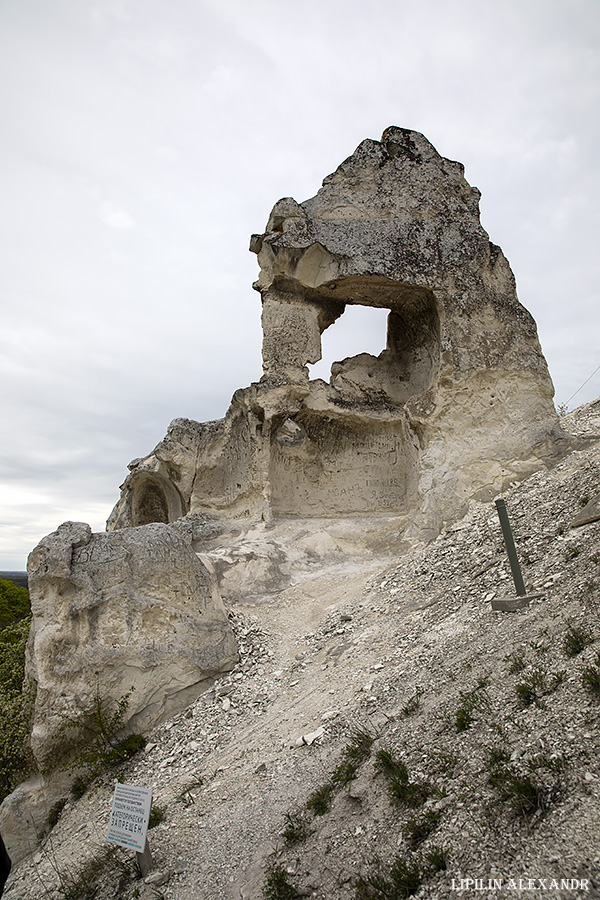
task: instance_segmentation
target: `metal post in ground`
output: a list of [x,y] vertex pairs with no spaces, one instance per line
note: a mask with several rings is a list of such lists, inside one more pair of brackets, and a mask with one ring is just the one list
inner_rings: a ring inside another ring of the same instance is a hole
[[516,592],[518,596],[525,596],[526,592],[512,532],[504,499],[497,499],[495,502],[500,522],[515,586]]
[[495,501],[501,526],[515,586],[517,597],[507,597],[495,598],[491,600],[491,606],[493,610],[513,612],[522,609],[528,605],[531,600],[543,597],[543,593],[535,593],[527,594],[526,591],[509,520],[505,502],[502,498]]

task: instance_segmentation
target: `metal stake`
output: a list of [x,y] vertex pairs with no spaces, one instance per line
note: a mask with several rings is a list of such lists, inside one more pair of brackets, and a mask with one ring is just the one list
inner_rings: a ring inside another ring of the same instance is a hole
[[517,595],[521,597],[525,596],[526,592],[519,562],[506,507],[505,501],[502,498],[495,501],[502,530]]
[[148,841],[146,840],[143,852],[135,852],[142,877],[146,877],[152,870],[154,865]]

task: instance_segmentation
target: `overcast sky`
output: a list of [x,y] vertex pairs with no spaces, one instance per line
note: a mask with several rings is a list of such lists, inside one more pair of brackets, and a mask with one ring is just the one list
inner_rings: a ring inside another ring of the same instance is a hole
[[[287,0],[0,0],[0,265],[1,329],[0,569],[21,569],[36,542],[67,519],[86,521],[101,531],[132,458],[149,454],[175,416],[204,420],[223,417],[233,391],[261,377],[260,296],[250,288],[257,275],[256,257],[247,251],[250,233],[263,231],[272,205],[283,195],[305,201],[366,136],[377,140],[391,123],[423,132],[442,155],[465,163],[467,180],[482,191],[482,224],[507,255],[516,276],[520,301],[533,313],[556,389],[556,403],[565,403],[600,363],[599,251],[600,3],[594,0]],[[354,309],[323,337],[327,362],[365,350],[378,354],[385,344],[385,327],[374,311]],[[570,409],[600,395],[600,371],[570,402]]]

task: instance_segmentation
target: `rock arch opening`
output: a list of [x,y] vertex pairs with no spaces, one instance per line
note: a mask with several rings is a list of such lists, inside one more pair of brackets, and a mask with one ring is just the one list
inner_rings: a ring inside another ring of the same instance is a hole
[[[325,287],[336,291],[336,299],[344,301],[345,309],[340,318],[332,324],[327,323],[321,334],[321,348],[327,348],[320,371],[314,367],[311,373],[315,378],[316,370],[325,379],[323,370],[330,360],[329,348],[342,349],[345,332],[349,332],[352,349],[360,344],[364,334],[364,343],[370,342],[371,346],[365,346],[355,355],[338,355],[331,365],[331,385],[349,399],[359,399],[362,392],[372,398],[378,393],[400,404],[430,389],[436,383],[440,361],[440,321],[437,304],[433,291],[417,286],[394,283],[382,278],[362,278],[342,279]],[[373,350],[377,345],[376,324],[381,328],[381,351]],[[352,320],[349,329],[343,326],[345,316]],[[333,339],[333,334],[339,329],[338,336]]]
[[309,366],[309,378],[314,379],[320,378],[327,382],[330,380],[332,366],[348,358],[366,353],[376,357],[386,348],[388,310],[348,304],[339,319],[324,330],[321,336],[321,345],[322,359],[317,363]]

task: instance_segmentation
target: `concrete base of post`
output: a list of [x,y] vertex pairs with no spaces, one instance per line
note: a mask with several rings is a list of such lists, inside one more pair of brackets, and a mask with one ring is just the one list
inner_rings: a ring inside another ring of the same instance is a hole
[[543,598],[545,595],[542,593],[532,593],[521,596],[500,598],[490,600],[492,610],[501,611],[507,611],[511,612],[520,610],[528,606],[531,600]]

